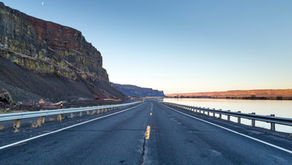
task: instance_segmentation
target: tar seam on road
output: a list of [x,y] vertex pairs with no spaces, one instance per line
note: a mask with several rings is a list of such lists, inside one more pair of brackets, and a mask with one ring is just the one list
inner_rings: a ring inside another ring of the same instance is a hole
[[270,143],[253,137],[238,132],[222,126],[216,124],[199,118],[195,117],[185,113],[179,111],[169,107],[165,105],[163,105],[170,109],[177,112],[189,117],[193,118],[198,120],[209,124],[214,126],[225,130],[233,133],[250,139],[261,143],[275,148],[288,153],[292,154],[292,151],[281,147]]
[[[146,160],[145,161],[146,157],[145,159],[146,145],[148,139],[149,141],[150,135],[150,129],[151,129],[150,125],[147,125],[145,133],[144,137],[145,136],[142,148],[141,161],[140,165],[144,165],[144,164]],[[149,124],[150,124],[150,120],[152,115],[153,107],[153,103],[151,103],[150,112],[147,122]]]
[[148,125],[145,132],[145,136],[144,141],[142,147],[141,161],[140,165],[144,165],[145,161],[145,157],[143,156],[145,156],[146,146],[146,141],[149,140],[150,136],[150,125]]
[[128,111],[142,105],[143,104],[139,104],[139,105],[133,107],[117,112],[103,116],[99,117],[86,121],[69,126],[53,131],[43,134],[26,139],[16,142],[6,145],[0,147],[0,151],[1,150],[20,144],[36,139],[52,134],[56,133],[72,128],[88,123],[94,121],[104,118],[108,117],[124,112]]

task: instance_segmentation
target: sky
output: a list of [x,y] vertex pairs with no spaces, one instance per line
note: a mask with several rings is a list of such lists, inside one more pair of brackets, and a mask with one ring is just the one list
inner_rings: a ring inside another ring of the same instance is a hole
[[111,82],[126,84],[130,84],[162,90],[166,93],[175,93],[213,91],[257,89],[281,89],[292,88],[292,0],[286,0],[61,0],[3,0],[6,5],[38,18],[51,21],[80,30],[88,42],[92,43],[103,55],[103,67],[107,70]]

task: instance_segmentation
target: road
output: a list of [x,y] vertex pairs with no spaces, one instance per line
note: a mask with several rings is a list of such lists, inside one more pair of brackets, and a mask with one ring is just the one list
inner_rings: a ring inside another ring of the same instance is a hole
[[[207,123],[190,117],[166,106],[158,102],[149,101],[121,113],[96,120],[71,128],[17,145],[0,150],[0,164],[31,164],[99,164],[104,165],[117,164],[138,165],[142,164],[161,165],[180,165],[201,164],[205,165],[212,164],[222,164],[226,165],[231,164],[292,164],[292,154],[259,142],[219,128]],[[255,130],[248,130],[242,127],[210,118],[204,119],[236,131],[265,141],[292,151],[292,140],[274,136]],[[145,133],[146,129],[149,139],[145,138]]]

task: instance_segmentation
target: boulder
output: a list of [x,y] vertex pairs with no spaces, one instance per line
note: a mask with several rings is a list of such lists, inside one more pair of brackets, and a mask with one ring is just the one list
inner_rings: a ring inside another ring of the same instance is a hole
[[3,106],[3,103],[5,105],[9,105],[13,104],[13,100],[9,92],[5,89],[1,89],[0,92],[0,102]]

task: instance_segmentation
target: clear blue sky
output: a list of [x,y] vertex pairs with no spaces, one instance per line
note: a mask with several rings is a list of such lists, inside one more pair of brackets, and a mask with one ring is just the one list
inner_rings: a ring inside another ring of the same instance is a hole
[[108,72],[110,81],[125,84],[131,84],[163,90],[167,93],[207,91],[217,91],[237,89],[261,89],[292,88],[292,0],[286,0],[161,0],[36,0],[4,0],[5,4],[33,16],[75,28],[81,31],[88,41],[92,43],[102,54],[105,67]]

